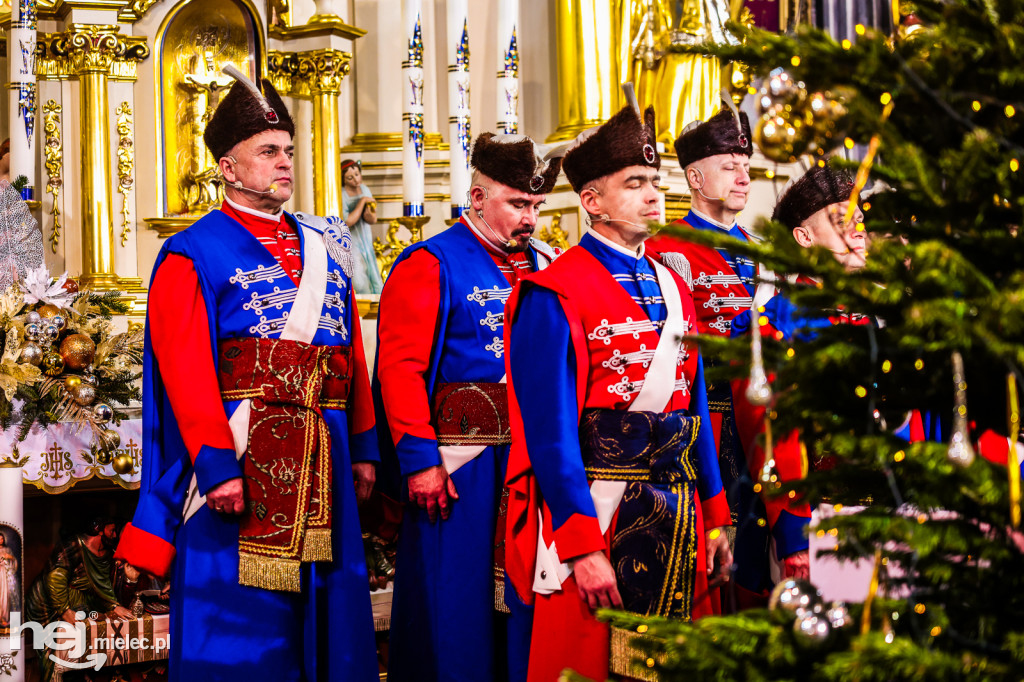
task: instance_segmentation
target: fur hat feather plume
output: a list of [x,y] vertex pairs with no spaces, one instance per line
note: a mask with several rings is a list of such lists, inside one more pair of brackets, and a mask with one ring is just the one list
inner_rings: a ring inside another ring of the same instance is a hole
[[267,130],[282,130],[294,137],[295,130],[293,121],[283,101],[269,80],[262,78],[262,92],[257,88],[255,83],[246,77],[234,67],[230,65],[223,70],[237,80],[219,103],[204,132],[204,140],[215,160],[222,158],[238,143]]

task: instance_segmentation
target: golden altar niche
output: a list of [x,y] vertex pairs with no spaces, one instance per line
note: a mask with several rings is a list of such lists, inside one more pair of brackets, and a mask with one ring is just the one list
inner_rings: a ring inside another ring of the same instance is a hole
[[201,216],[223,200],[223,189],[216,162],[206,148],[202,133],[220,98],[234,81],[220,71],[227,64],[232,64],[255,79],[263,77],[266,50],[262,33],[258,28],[258,11],[246,0],[183,0],[168,13],[158,31],[154,43],[157,73],[161,74],[156,86],[157,109],[159,117],[157,147],[159,204],[163,216]]
[[[640,106],[655,106],[658,139],[670,154],[672,144],[688,122],[709,119],[720,107],[720,91],[723,84],[723,68],[717,58],[670,52],[669,47],[733,40],[724,27],[726,20],[741,17],[743,0],[558,0],[556,7],[558,50],[559,127],[547,140],[551,142],[570,139],[587,128],[603,123],[625,103],[619,89],[620,83],[633,82]],[[725,85],[732,79],[730,68],[725,71]]]

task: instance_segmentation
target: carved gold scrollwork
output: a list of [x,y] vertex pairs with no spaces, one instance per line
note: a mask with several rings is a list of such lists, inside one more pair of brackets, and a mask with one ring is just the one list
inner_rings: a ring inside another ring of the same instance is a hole
[[137,64],[149,56],[150,52],[145,36],[128,36],[120,34],[118,25],[71,24],[65,32],[48,34],[40,33],[37,45],[36,73],[43,79],[58,80],[89,73],[105,73],[115,80],[134,81],[137,76]]
[[[389,272],[395,261],[405,248],[412,244],[423,240],[423,227],[430,218],[423,216],[420,217],[403,217],[390,220],[385,241],[375,237],[373,245],[383,280],[386,280]],[[409,240],[403,240],[398,237],[399,232],[404,226],[410,234]]]
[[272,51],[268,52],[268,74],[279,93],[301,98],[306,98],[319,94],[327,94],[336,95],[340,93],[341,82],[351,69],[351,53],[334,49],[325,49],[303,52],[292,52]]
[[298,58],[296,52],[285,52],[274,50],[269,50],[267,58],[267,74],[275,88],[280,94],[295,96],[295,78],[298,71]]
[[44,144],[45,164],[48,178],[46,188],[46,192],[51,194],[53,202],[50,213],[53,219],[53,225],[50,240],[52,253],[56,254],[61,235],[60,212],[58,199],[62,184],[62,155],[61,122],[62,106],[52,99],[46,102],[43,107],[45,140]]
[[134,183],[134,164],[133,113],[130,103],[126,101],[120,104],[116,110],[117,120],[118,146],[117,150],[118,162],[118,183],[117,190],[122,196],[122,207],[121,211],[122,219],[121,246],[126,246],[130,231],[129,220],[130,214],[128,194]]
[[299,78],[309,84],[311,94],[339,94],[341,81],[349,73],[351,66],[351,54],[342,50],[330,49],[325,49],[299,53],[298,74]]
[[562,216],[562,212],[558,212],[553,215],[550,228],[546,227],[540,230],[536,237],[550,246],[563,250],[567,250],[570,246],[568,239],[568,233],[561,228],[560,224]]

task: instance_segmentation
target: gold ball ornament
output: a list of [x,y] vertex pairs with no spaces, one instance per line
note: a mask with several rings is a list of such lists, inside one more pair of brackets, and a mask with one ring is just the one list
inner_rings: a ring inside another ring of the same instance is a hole
[[40,306],[37,310],[42,319],[47,319],[52,318],[60,313],[60,309],[56,306],[51,304],[45,304]]
[[102,430],[99,437],[101,448],[109,452],[116,449],[120,445],[121,439],[119,433],[116,431],[110,428]]
[[113,459],[113,453],[110,451],[102,448],[102,443],[101,448],[97,451],[96,456],[97,462],[101,465],[106,465],[111,463]]
[[83,369],[90,364],[95,356],[96,346],[92,339],[83,334],[76,333],[67,336],[60,345],[60,354],[67,366],[72,369],[79,370]]
[[90,405],[96,400],[96,388],[89,384],[84,382],[79,382],[78,386],[73,390],[68,390],[72,397],[79,405],[86,406]]
[[847,109],[844,103],[844,96],[828,91],[815,93],[809,98],[806,109],[805,120],[811,131],[814,146],[827,149],[831,140],[844,135],[844,128],[841,124],[847,113]]
[[65,363],[60,354],[52,350],[48,350],[43,356],[40,364],[40,368],[43,373],[48,376],[54,377],[59,375],[63,372]]
[[134,463],[132,457],[127,454],[122,454],[112,459],[112,467],[117,474],[122,475],[126,475],[132,473],[134,469]]
[[763,154],[771,160],[782,163],[790,162],[805,152],[810,141],[804,121],[800,117],[792,115],[787,112],[776,109],[764,115],[758,122],[754,132],[754,139]]
[[82,384],[82,380],[80,376],[71,374],[64,377],[64,384],[65,388],[68,392],[73,394]]

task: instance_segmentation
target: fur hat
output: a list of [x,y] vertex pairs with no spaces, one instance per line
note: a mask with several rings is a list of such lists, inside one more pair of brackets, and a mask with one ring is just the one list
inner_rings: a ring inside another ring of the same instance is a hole
[[627,105],[601,126],[584,131],[566,153],[562,167],[574,191],[578,192],[591,181],[614,173],[629,166],[646,166],[660,169],[661,160],[656,148],[655,115],[653,106],[648,106],[641,119],[638,115],[640,109]]
[[549,193],[554,186],[561,168],[561,148],[550,148],[538,145],[529,136],[504,134],[497,135],[488,132],[477,136],[472,149],[471,164],[477,171],[498,182],[520,191],[536,195]]
[[718,113],[705,122],[696,121],[688,125],[674,143],[680,167],[684,169],[693,162],[715,155],[736,153],[751,156],[753,152],[751,130],[748,117],[744,112],[739,112],[740,128],[737,128],[736,119],[730,108],[724,107]]
[[787,188],[782,194],[772,214],[772,220],[783,223],[791,229],[797,228],[816,212],[832,204],[849,200],[855,184],[847,173],[827,166],[816,165]]
[[294,123],[284,103],[269,80],[262,78],[262,92],[234,66],[228,64],[223,71],[237,80],[219,103],[204,132],[204,140],[215,160],[222,158],[238,143],[267,130],[282,130],[294,136]]

